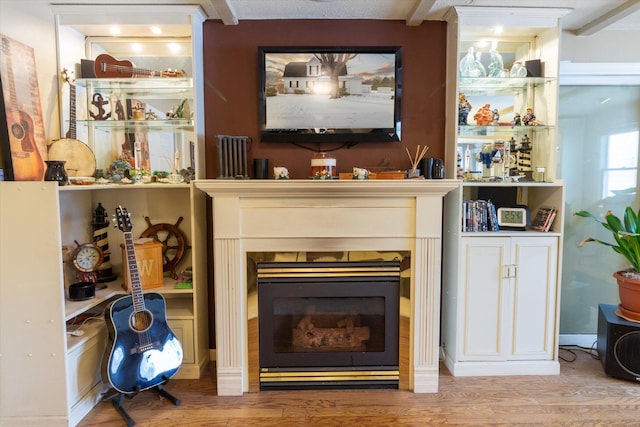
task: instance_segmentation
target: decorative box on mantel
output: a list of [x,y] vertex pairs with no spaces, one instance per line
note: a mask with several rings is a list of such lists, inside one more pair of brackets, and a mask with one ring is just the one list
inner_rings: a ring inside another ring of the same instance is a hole
[[456,180],[377,180],[196,180],[192,185],[212,196],[213,247],[215,303],[217,391],[219,395],[240,395],[250,391],[250,378],[257,367],[249,365],[250,355],[259,344],[249,340],[248,325],[249,316],[248,299],[247,254],[257,252],[402,251],[411,253],[410,302],[410,333],[407,353],[408,365],[407,378],[400,378],[400,383],[417,393],[438,392],[442,227],[443,197],[462,183]]

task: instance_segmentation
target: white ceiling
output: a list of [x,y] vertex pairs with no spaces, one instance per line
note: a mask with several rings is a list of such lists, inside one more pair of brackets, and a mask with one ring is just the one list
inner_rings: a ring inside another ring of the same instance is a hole
[[114,24],[112,17],[117,15],[119,6],[150,5],[150,14],[146,16],[127,16],[129,23],[124,30],[123,36],[141,36],[141,29],[132,22],[139,18],[145,21],[153,19],[154,6],[171,5],[199,5],[208,19],[221,19],[225,24],[233,25],[244,20],[285,19],[361,19],[404,20],[409,25],[418,25],[425,20],[443,20],[446,13],[452,6],[515,7],[542,7],[567,8],[573,10],[562,19],[563,29],[582,35],[587,36],[599,31],[631,30],[640,31],[640,0],[138,0],[134,2],[123,0],[112,0],[106,5],[104,0],[50,0],[51,5],[100,5],[101,9],[109,8],[109,13],[97,15],[89,27],[78,28],[86,35],[107,36],[107,24]]

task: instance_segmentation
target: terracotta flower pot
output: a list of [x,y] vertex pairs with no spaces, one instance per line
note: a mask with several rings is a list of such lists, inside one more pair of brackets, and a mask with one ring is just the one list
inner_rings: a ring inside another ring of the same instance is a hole
[[640,321],[640,279],[630,278],[623,275],[624,271],[619,271],[613,274],[617,281],[619,290],[620,306],[620,310],[625,318],[631,320]]

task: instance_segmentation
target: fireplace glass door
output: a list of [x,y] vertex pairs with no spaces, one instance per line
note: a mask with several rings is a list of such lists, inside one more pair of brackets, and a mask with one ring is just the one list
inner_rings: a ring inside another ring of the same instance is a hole
[[326,372],[398,370],[399,346],[399,294],[400,282],[398,262],[349,262],[327,263],[312,262],[308,263],[259,263],[258,268],[259,356],[261,372]]

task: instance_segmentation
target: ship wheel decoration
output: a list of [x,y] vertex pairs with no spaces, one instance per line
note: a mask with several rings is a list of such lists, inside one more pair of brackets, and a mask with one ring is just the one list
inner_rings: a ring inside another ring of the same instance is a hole
[[153,238],[153,240],[162,244],[163,270],[165,272],[169,271],[172,278],[177,279],[176,267],[182,259],[186,250],[191,247],[187,244],[187,238],[183,231],[178,228],[183,219],[182,215],[174,225],[165,223],[152,224],[149,217],[144,217],[149,227],[140,234],[140,238]]

